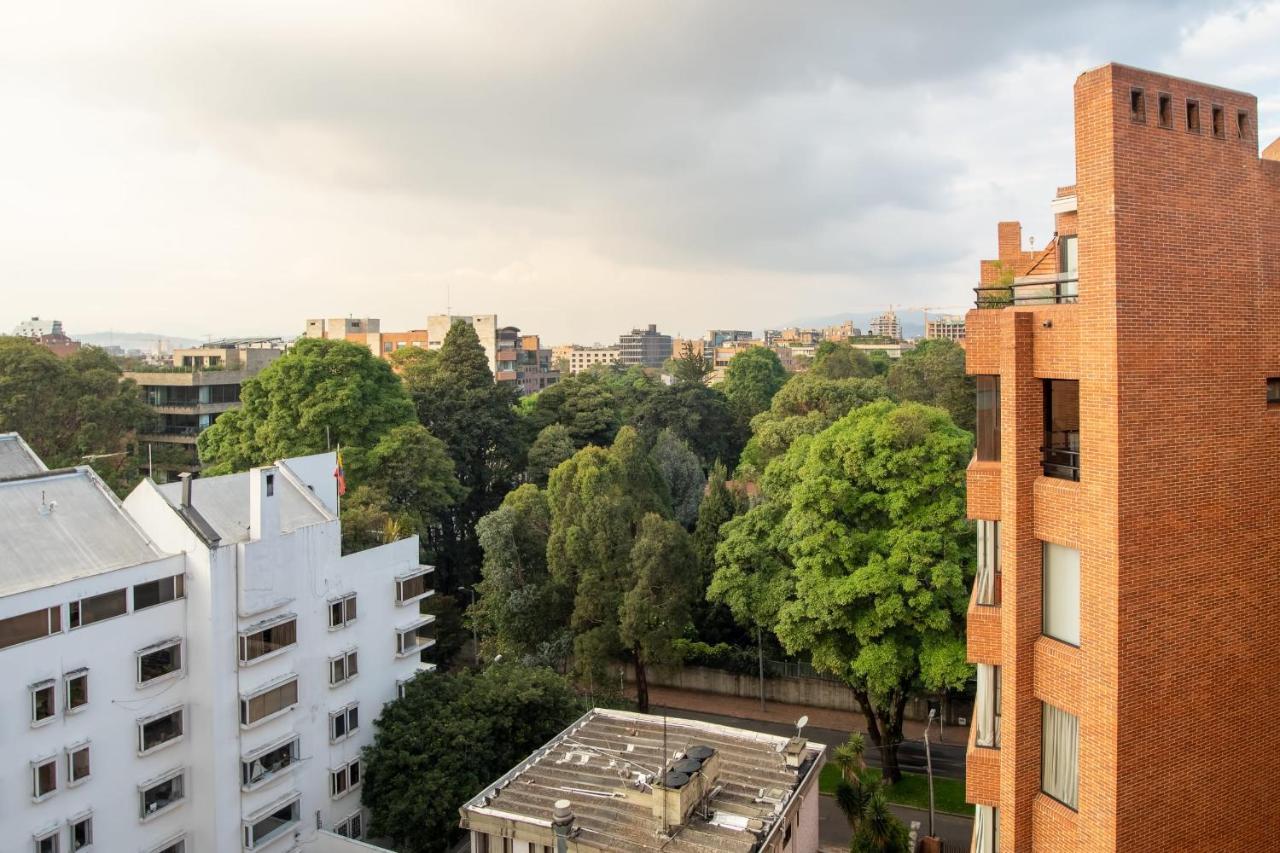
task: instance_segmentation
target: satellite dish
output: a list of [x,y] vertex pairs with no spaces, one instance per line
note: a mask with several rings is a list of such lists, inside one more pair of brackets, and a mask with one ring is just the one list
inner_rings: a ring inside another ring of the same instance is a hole
[[809,721],[809,717],[806,715],[802,715],[797,721],[797,736],[799,736],[802,729],[807,725]]

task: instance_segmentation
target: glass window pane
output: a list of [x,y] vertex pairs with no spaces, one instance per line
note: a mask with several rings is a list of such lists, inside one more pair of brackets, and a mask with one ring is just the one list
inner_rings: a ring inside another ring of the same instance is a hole
[[1080,642],[1080,551],[1051,543],[1044,543],[1043,556],[1043,613],[1042,634],[1078,646]]
[[1042,703],[1042,791],[1072,809],[1078,808],[1078,718],[1047,703]]
[[1000,376],[978,376],[976,379],[977,397],[976,445],[977,459],[981,461],[1000,461]]

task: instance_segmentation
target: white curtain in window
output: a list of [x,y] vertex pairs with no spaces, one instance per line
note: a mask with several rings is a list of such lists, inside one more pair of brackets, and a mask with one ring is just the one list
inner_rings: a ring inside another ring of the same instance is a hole
[[978,562],[976,583],[977,591],[977,600],[979,604],[992,605],[998,603],[997,594],[997,574],[999,570],[999,521],[978,520],[977,525],[977,538]]
[[990,806],[982,805],[975,805],[974,826],[971,848],[971,853],[997,853],[998,849],[996,845],[996,809]]
[[1080,551],[1051,543],[1044,543],[1043,562],[1043,634],[1074,645],[1080,645]]
[[977,687],[975,699],[975,722],[977,727],[976,744],[983,747],[994,747],[998,745],[996,729],[995,700],[995,678],[993,665],[977,664]]
[[1078,808],[1078,762],[1079,742],[1077,717],[1048,704],[1043,704],[1042,753],[1042,790],[1073,809]]

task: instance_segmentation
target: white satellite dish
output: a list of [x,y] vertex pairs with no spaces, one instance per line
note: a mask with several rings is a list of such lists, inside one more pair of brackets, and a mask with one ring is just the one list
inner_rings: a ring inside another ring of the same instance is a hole
[[809,721],[809,717],[806,715],[802,715],[797,721],[797,736],[800,736],[802,729],[807,725]]

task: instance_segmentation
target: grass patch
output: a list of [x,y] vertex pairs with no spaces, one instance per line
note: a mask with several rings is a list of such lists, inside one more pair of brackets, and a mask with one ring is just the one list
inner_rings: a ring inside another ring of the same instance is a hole
[[[904,773],[901,782],[885,788],[886,799],[891,803],[928,810],[929,798],[927,777],[922,774]],[[972,816],[973,807],[965,802],[965,786],[963,780],[934,776],[935,811],[967,816]],[[832,794],[841,778],[839,768],[833,764],[827,764],[822,769],[819,782],[822,794]],[[875,768],[870,768],[864,773],[867,778],[879,780],[882,772]]]

